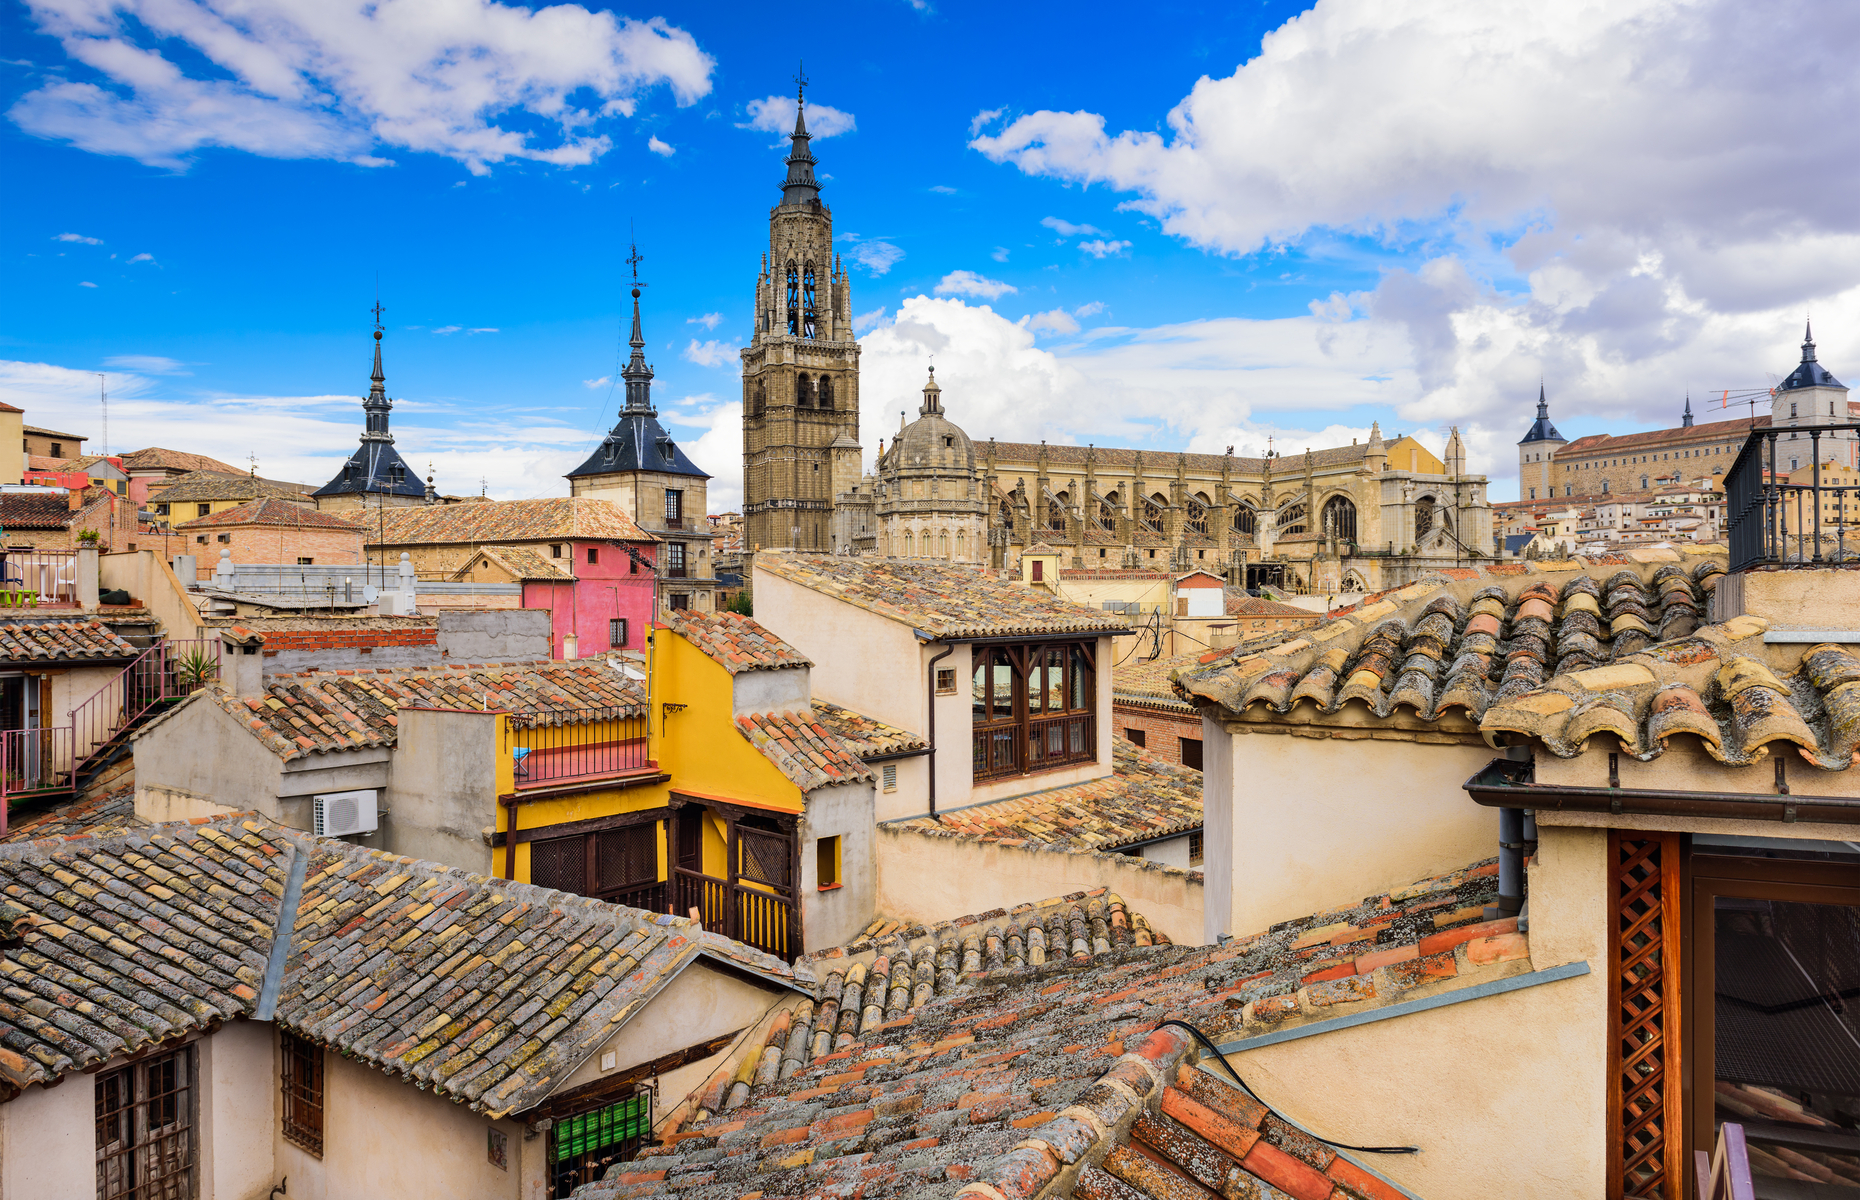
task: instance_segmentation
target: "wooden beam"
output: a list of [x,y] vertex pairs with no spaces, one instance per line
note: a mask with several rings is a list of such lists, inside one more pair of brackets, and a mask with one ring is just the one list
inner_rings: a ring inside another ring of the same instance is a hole
[[[551,838],[581,835],[651,823],[669,818],[674,811],[669,805],[656,808],[556,824],[520,829],[515,833],[516,845]],[[491,847],[503,847],[506,843],[506,835],[502,830],[491,834]]]
[[529,1122],[544,1116],[560,1118],[603,1101],[624,1098],[620,1093],[630,1094],[640,1082],[712,1056],[720,1052],[745,1031],[739,1029],[577,1087],[549,1095],[540,1104],[520,1115]]

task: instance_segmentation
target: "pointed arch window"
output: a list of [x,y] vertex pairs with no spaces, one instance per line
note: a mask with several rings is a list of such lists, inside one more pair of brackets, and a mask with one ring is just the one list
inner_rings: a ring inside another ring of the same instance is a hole
[[1047,517],[1046,528],[1053,532],[1064,532],[1065,526],[1063,511],[1057,499],[1049,498],[1047,502]]
[[799,273],[795,264],[791,262],[786,266],[787,316],[787,328],[790,335],[798,335],[800,331],[799,325],[801,306]]
[[957,561],[967,561],[968,556],[965,531],[958,530],[955,536],[955,556]]
[[1115,532],[1117,513],[1115,505],[1115,492],[1113,495],[1102,498],[1098,505],[1098,522],[1102,530],[1106,532]]
[[1334,496],[1325,502],[1322,512],[1322,526],[1325,536],[1352,542],[1357,539],[1357,510],[1353,502],[1344,496]]
[[817,395],[818,407],[824,410],[831,410],[835,407],[833,383],[829,377],[821,375],[818,380],[818,388]]
[[1192,532],[1204,537],[1209,534],[1208,513],[1205,497],[1188,497],[1186,504],[1188,526]]
[[1236,504],[1234,511],[1232,526],[1235,532],[1250,536],[1255,534],[1257,529],[1257,518],[1253,509],[1243,504]]
[[1306,533],[1307,523],[1307,506],[1302,502],[1295,502],[1280,510],[1276,523],[1276,534],[1282,536]]
[[758,417],[763,416],[766,405],[766,386],[761,382],[757,382],[754,389],[753,406],[753,414]]
[[914,539],[912,534],[908,531],[902,535],[902,553],[904,557],[910,557],[914,556]]
[[1162,533],[1163,515],[1163,507],[1168,502],[1158,493],[1157,496],[1144,498],[1142,505],[1142,516],[1143,524],[1149,532]]
[[817,337],[817,310],[816,275],[814,267],[810,262],[803,271],[802,336],[812,339]]
[[796,385],[796,407],[807,408],[812,406],[812,384],[809,376],[805,373],[801,373],[797,376]]

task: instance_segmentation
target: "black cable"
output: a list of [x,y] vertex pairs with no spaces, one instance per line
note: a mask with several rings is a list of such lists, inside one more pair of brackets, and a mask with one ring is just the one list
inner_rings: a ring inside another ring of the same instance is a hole
[[[1158,1029],[1172,1025],[1185,1029],[1217,1056],[1240,1087],[1270,1114],[1289,1125],[1294,1124],[1264,1101],[1239,1075],[1226,1056],[1202,1031],[1185,1021],[1178,1019],[1167,1019],[1158,1024]],[[1382,1147],[1358,1146],[1331,1140],[1305,1131],[1307,1135],[1327,1145],[1356,1152],[1382,1154],[1413,1154],[1421,1152],[1417,1146]]]

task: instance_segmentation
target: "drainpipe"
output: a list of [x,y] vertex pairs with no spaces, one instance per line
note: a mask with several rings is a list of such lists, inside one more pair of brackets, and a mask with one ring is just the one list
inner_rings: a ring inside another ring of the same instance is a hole
[[1499,810],[1498,901],[1498,916],[1503,917],[1515,916],[1521,909],[1523,902],[1523,874],[1525,810],[1518,808],[1503,808]]
[[936,701],[935,678],[935,668],[938,663],[953,654],[956,646],[950,645],[942,653],[935,656],[929,661],[927,678],[930,686],[929,699],[928,735],[929,750],[928,755],[929,784],[928,797],[929,816],[933,819],[937,816],[936,801],[937,784],[936,779],[937,760],[936,755],[936,729],[935,706]]

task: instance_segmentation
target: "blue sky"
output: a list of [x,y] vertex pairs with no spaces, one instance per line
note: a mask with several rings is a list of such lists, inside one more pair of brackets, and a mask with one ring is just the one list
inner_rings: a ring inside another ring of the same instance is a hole
[[[1860,371],[1860,250],[1852,149],[1854,19],[1802,5],[1818,36],[1798,85],[1748,86],[1711,77],[1716,54],[1768,38],[1803,59],[1789,3],[1753,30],[1731,3],[1576,5],[1443,4],[1419,17],[1360,0],[1297,6],[1070,6],[853,3],[818,21],[742,5],[533,11],[466,0],[443,6],[258,3],[39,0],[0,7],[3,192],[0,389],[36,423],[97,434],[94,370],[110,374],[113,450],[168,444],[320,483],[354,444],[378,274],[399,445],[448,492],[553,495],[610,418],[631,228],[645,257],[647,335],[659,405],[717,480],[715,510],[737,503],[736,348],[747,337],[754,277],[785,149],[780,103],[805,57],[816,129],[848,128],[814,143],[866,334],[863,439],[869,451],[895,427],[934,351],[950,409],[973,435],[1212,449],[1325,444],[1381,426],[1435,438],[1457,423],[1507,499],[1510,451],[1545,375],[1565,434],[1667,422],[1686,390],[1750,386],[1791,369],[1803,313],[1815,311],[1824,361],[1843,378]],[[1766,182],[1808,143],[1836,176],[1815,194]]]

